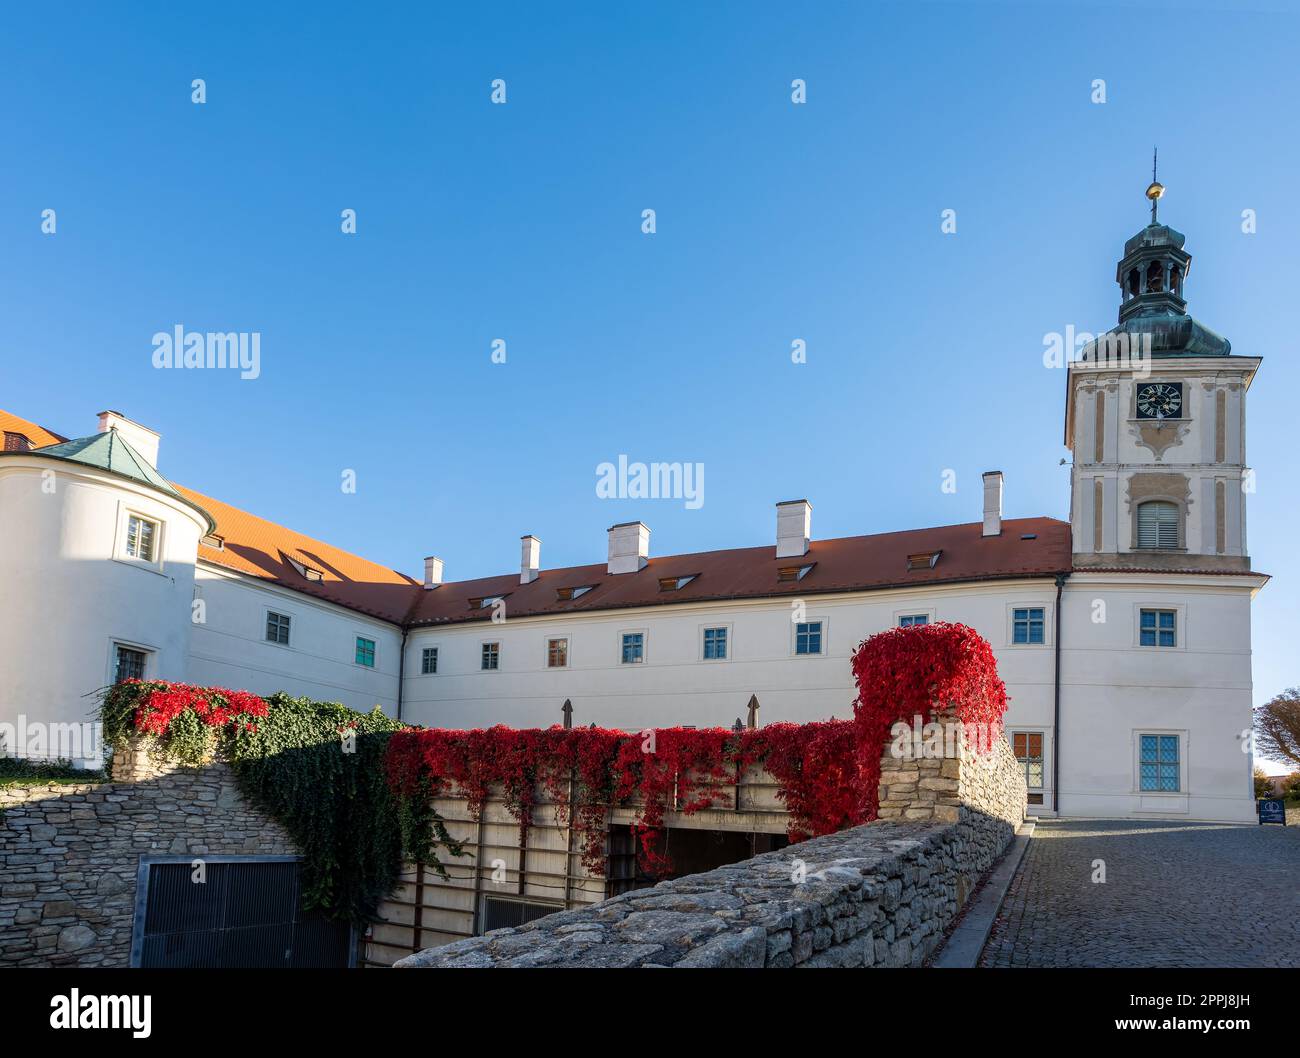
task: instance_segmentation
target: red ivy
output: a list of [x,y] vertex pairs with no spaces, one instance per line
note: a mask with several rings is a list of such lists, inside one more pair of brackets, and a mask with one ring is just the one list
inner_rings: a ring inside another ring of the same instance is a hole
[[898,628],[879,633],[864,641],[853,655],[852,667],[859,694],[853,707],[863,753],[863,777],[870,818],[877,817],[880,752],[895,722],[911,723],[920,715],[922,724],[932,720],[936,707],[953,706],[957,720],[966,725],[981,725],[992,734],[1000,731],[1008,700],[990,645],[974,629],[962,624],[941,622],[933,624]]
[[201,687],[160,680],[144,682],[137,679],[122,681],[128,685],[138,685],[140,693],[132,720],[133,725],[137,730],[165,738],[173,721],[187,710],[192,710],[204,725],[214,728],[222,728],[235,722],[250,730],[257,730],[253,719],[268,715],[268,707],[265,700],[246,691],[212,687]]

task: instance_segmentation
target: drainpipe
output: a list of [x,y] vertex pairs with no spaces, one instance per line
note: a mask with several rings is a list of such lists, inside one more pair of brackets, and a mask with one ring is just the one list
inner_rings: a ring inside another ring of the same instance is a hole
[[1054,617],[1054,705],[1053,738],[1053,808],[1057,817],[1061,816],[1060,801],[1060,729],[1062,624],[1061,603],[1064,584],[1069,574],[1061,573],[1055,577],[1056,597]]
[[396,708],[396,719],[400,721],[402,717],[405,653],[407,641],[408,629],[403,626],[401,647],[399,657],[399,678]]

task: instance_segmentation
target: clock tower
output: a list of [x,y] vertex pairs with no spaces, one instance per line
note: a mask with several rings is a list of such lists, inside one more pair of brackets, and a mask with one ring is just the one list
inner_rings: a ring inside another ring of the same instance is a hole
[[1085,347],[1068,374],[1065,444],[1073,453],[1071,515],[1075,567],[1103,569],[1249,571],[1246,535],[1246,500],[1254,487],[1245,452],[1246,395],[1261,359],[1232,354],[1230,342],[1187,314],[1185,287],[1192,259],[1182,234],[1157,220],[1157,206],[1164,192],[1154,173],[1147,195],[1151,202],[1151,222],[1126,242],[1115,276],[1121,292],[1117,326]]

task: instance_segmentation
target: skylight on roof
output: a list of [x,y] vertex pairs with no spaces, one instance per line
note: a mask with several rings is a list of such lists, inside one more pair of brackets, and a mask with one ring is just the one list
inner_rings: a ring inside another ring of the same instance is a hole
[[674,591],[679,590],[694,580],[699,574],[692,574],[681,576],[659,578],[659,591]]
[[501,594],[481,597],[471,597],[469,600],[469,609],[479,609],[494,606],[505,599],[506,595]]
[[914,571],[932,568],[937,564],[942,553],[942,549],[929,552],[914,553],[907,556],[907,571]]
[[576,586],[562,587],[557,589],[557,601],[568,601],[579,598],[593,589],[594,585],[585,585],[583,586]]
[[816,563],[807,563],[809,564],[785,566],[778,569],[778,582],[791,582],[801,580],[810,572]]

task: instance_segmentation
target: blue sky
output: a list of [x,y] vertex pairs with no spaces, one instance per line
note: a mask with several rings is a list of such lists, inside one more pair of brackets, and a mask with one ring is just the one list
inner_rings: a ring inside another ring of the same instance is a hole
[[[640,517],[658,554],[771,542],[775,500],[806,496],[814,503],[814,536],[830,537],[979,519],[981,470],[1007,472],[1006,514],[1069,516],[1061,373],[1041,364],[1045,333],[1110,327],[1118,304],[1113,269],[1125,239],[1144,225],[1152,143],[1160,143],[1164,219],[1188,235],[1190,311],[1265,364],[1250,395],[1251,550],[1257,567],[1275,575],[1256,603],[1256,697],[1300,682],[1290,638],[1296,622],[1295,322],[1296,173],[1297,17],[1279,8],[1134,4],[506,4],[420,8],[124,5],[8,10],[0,60],[0,406],[74,436],[93,431],[95,412],[112,406],[162,432],[161,469],[187,485],[418,576],[424,554],[442,555],[452,580],[516,569],[520,534],[541,536],[544,566],[603,561],[607,526]],[[174,328],[261,332],[261,378],[152,369],[152,334]],[[705,463],[705,504],[597,499],[595,466],[618,458]],[[340,233],[340,210],[357,210],[358,234]],[[40,234],[40,213],[57,209],[57,235]],[[957,210],[957,234],[940,233],[941,210]],[[792,79],[806,80],[808,103],[791,105]],[[492,79],[506,80],[507,105],[489,101]],[[1257,211],[1258,233],[1241,233],[1241,210]],[[192,79],[206,80],[207,103],[191,103]],[[807,342],[807,364],[790,363],[795,338]],[[1106,103],[1090,102],[1093,79],[1106,79]],[[495,338],[507,341],[507,363],[489,360]],[[657,211],[657,233],[640,232],[645,208]],[[340,490],[343,469],[357,471],[357,493]],[[957,471],[957,493],[940,491],[944,469]]]

